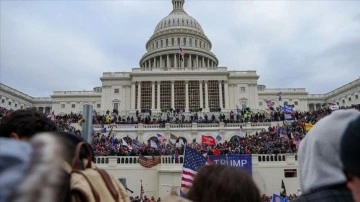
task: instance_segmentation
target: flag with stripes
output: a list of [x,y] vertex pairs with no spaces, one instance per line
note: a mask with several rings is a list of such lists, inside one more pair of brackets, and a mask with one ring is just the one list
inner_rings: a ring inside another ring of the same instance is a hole
[[161,164],[161,157],[159,156],[155,156],[148,158],[141,155],[140,155],[138,160],[139,164],[146,168],[150,168],[155,166],[159,164],[160,162]]
[[184,57],[185,53],[183,48],[179,47],[179,51],[181,56],[181,61],[185,60],[184,59]]
[[192,183],[195,176],[200,168],[206,164],[207,160],[202,154],[187,146],[186,146],[185,150],[184,161],[182,172],[181,185],[180,194],[185,195],[192,186]]

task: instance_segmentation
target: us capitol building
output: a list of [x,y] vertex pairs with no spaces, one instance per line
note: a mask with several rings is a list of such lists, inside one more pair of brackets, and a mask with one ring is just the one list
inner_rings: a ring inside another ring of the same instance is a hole
[[[264,111],[268,108],[265,100],[270,100],[277,106],[285,104],[294,105],[296,110],[305,111],[321,108],[324,103],[333,102],[341,106],[349,106],[353,104],[360,104],[360,78],[325,94],[308,94],[305,88],[284,88],[270,89],[263,85],[258,84],[259,75],[255,71],[228,71],[226,67],[219,67],[218,59],[215,54],[211,52],[212,44],[205,34],[200,24],[184,11],[184,0],[172,0],[173,10],[156,25],[154,32],[146,44],[146,52],[139,61],[139,68],[135,68],[130,72],[104,72],[100,79],[102,83],[102,87],[96,87],[91,91],[56,91],[48,98],[36,98],[0,83],[0,106],[13,109],[34,108],[45,113],[65,114],[72,113],[81,113],[84,104],[91,104],[98,113],[105,114],[107,110],[112,111],[116,109],[120,115],[134,115],[137,110],[145,112],[149,110],[155,113],[172,109],[184,112],[187,116],[193,112],[210,113],[225,113],[228,117],[229,112],[248,107],[255,111]],[[119,178],[128,179],[128,187],[135,190],[135,195],[139,195],[139,181],[144,181],[145,195],[163,196],[169,193],[172,186],[179,186],[182,164],[174,162],[170,157],[163,156],[160,164],[152,168],[144,169],[137,162],[137,157],[97,157],[96,161],[99,166],[104,168]],[[224,123],[187,123],[182,125],[166,123],[165,127],[160,127],[156,124],[148,124],[118,125],[114,133],[119,139],[128,136],[133,139],[139,136],[139,141],[145,141],[158,133],[170,139],[170,133],[189,141],[198,138],[203,134],[222,137],[222,141],[228,140],[235,135],[245,135],[238,132],[241,125],[249,134],[279,123],[267,123],[236,123],[224,125]],[[277,193],[282,178],[285,182],[289,193],[296,193],[299,186],[296,171],[298,165],[296,155],[286,154],[278,156],[253,154],[252,159],[253,178],[262,192],[268,194]]]
[[[56,114],[81,113],[83,104],[92,104],[97,113],[104,114],[107,110],[111,111],[115,109],[121,114],[129,115],[137,110],[157,112],[173,109],[185,112],[221,112],[229,112],[241,108],[249,107],[254,110],[266,110],[267,106],[264,100],[271,100],[275,106],[286,104],[294,105],[295,109],[302,111],[320,108],[322,103],[334,102],[342,106],[348,106],[352,104],[359,104],[360,84],[358,79],[327,94],[319,95],[309,95],[305,88],[284,88],[270,89],[263,85],[258,84],[259,75],[255,71],[228,71],[226,67],[219,67],[218,59],[215,54],[211,52],[212,44],[210,40],[205,34],[199,22],[184,11],[184,0],[173,0],[173,9],[170,14],[161,20],[156,26],[154,32],[145,45],[147,51],[139,61],[139,68],[133,68],[131,72],[104,72],[100,79],[102,83],[102,87],[96,87],[91,91],[55,91],[50,98],[34,98],[1,83],[1,106],[14,109],[34,107],[46,113],[54,112]],[[281,92],[282,101],[278,99]]]

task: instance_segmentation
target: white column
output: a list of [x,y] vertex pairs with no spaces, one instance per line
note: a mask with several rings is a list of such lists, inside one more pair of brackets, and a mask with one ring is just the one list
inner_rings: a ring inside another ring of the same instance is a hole
[[225,101],[225,109],[228,110],[229,110],[229,99],[230,101],[229,96],[228,82],[226,79],[224,82],[224,89],[225,93],[224,91]]
[[137,103],[138,101],[137,105],[137,109],[140,110],[141,110],[141,81],[138,81],[138,98]]
[[209,81],[205,80],[205,111],[208,112],[209,111],[209,107],[208,94],[208,82]]
[[160,66],[158,67],[163,68],[163,63],[162,56],[160,56]]
[[169,68],[170,67],[170,63],[169,56],[167,53],[166,57],[167,55],[166,62],[166,67]]
[[160,85],[161,81],[157,81],[157,110],[160,111]]
[[223,109],[223,105],[222,92],[222,81],[220,80],[218,81],[219,89],[219,104],[221,109]]
[[135,82],[132,82],[131,85],[131,110],[135,110]]
[[175,106],[174,91],[174,81],[171,81],[171,108],[174,109],[176,108],[173,106]]
[[198,68],[199,66],[198,54],[197,56],[196,54],[196,63],[195,67]]
[[202,57],[202,67],[205,67],[205,59],[206,58]]
[[199,86],[200,100],[200,108],[204,109],[203,102],[203,91],[202,84],[202,80],[199,81]]
[[176,54],[174,54],[174,68],[178,67],[177,66],[177,63]]
[[188,66],[187,64],[188,68],[192,68],[192,60],[191,62],[192,58],[190,53],[189,55],[188,62]]
[[[181,66],[180,64],[181,68],[184,68],[185,66],[185,54],[182,61],[180,59]],[[180,56],[179,56],[180,58],[182,57]]]
[[155,107],[155,81],[152,81],[152,97],[151,106],[151,110],[154,111]]
[[189,81],[187,79],[185,82],[185,112],[189,112],[189,94],[188,96],[189,92],[189,88],[188,90],[189,84],[188,86]]

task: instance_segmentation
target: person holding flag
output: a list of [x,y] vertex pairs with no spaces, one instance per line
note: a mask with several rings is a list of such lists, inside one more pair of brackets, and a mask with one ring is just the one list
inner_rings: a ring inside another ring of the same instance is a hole
[[215,164],[201,167],[194,179],[190,190],[187,195],[187,199],[198,202],[220,201],[227,202],[232,202],[236,201],[245,202],[261,202],[260,192],[251,177],[241,169],[235,167],[223,165]]
[[187,192],[191,189],[194,178],[200,168],[206,164],[207,160],[201,153],[199,153],[195,150],[188,146],[186,146],[185,149],[184,162],[182,170],[182,173],[180,193],[181,196],[185,196]]

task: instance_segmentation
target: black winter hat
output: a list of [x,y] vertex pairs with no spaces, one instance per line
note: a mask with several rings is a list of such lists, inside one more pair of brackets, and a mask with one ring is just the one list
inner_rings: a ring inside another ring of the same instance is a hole
[[344,170],[349,172],[359,177],[360,177],[360,115],[358,118],[349,123],[349,124],[342,138],[341,145],[341,159],[343,163],[344,169]]

